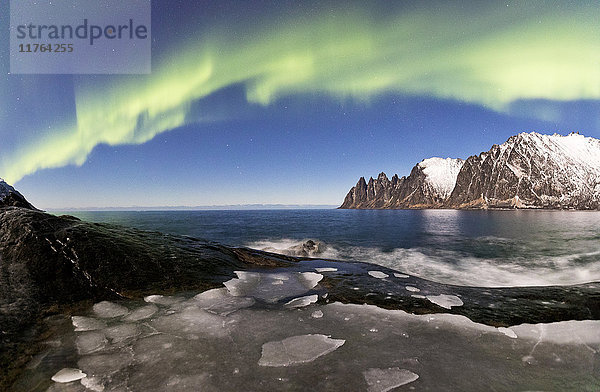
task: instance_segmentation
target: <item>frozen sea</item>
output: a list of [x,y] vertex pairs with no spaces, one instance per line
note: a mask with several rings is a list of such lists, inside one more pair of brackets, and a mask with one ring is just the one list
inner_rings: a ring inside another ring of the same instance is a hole
[[[321,281],[325,275],[345,279],[348,263],[320,263],[258,272],[240,271],[221,287],[209,291],[150,295],[135,301],[101,302],[49,320],[54,326],[42,352],[32,359],[16,389],[46,391],[501,391],[600,391],[600,320],[575,320],[545,323],[496,326],[477,323],[462,315],[442,313],[416,314],[369,305],[330,302]],[[436,295],[405,283],[409,275],[454,285],[493,287],[567,285],[600,281],[600,213],[544,211],[399,211],[291,210],[269,211],[80,212],[71,214],[90,221],[107,222],[216,241],[227,244],[294,254],[309,239],[321,244],[312,250],[314,257],[369,262],[393,269],[398,273],[374,266],[363,278],[386,282],[445,309],[464,306],[467,300],[452,292]]]

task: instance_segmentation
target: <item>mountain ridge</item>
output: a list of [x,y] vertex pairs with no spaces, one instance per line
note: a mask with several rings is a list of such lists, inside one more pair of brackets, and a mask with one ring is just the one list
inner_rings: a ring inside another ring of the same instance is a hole
[[[375,179],[371,178],[367,184],[363,177],[347,194],[340,209],[428,209],[437,208],[460,209],[515,208],[552,209],[600,210],[600,140],[575,133],[563,136],[558,134],[548,135],[533,132],[513,135],[505,143],[493,145],[490,150],[471,156],[465,160],[434,158],[425,159],[413,167],[409,176],[400,178],[396,174],[390,182],[384,172]],[[446,191],[452,181],[451,192]]]

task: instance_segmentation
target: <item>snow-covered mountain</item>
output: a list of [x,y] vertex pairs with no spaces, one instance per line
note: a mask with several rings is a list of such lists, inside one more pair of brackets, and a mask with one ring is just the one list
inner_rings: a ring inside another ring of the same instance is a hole
[[573,133],[566,136],[558,135],[544,135],[537,133],[521,133],[508,139],[505,143],[493,146],[489,151],[470,157],[466,160],[433,158],[426,159],[414,167],[409,176],[400,178],[396,174],[390,182],[382,172],[375,181],[371,178],[367,184],[363,177],[349,192],[340,208],[540,208],[565,209],[600,209],[600,140]]
[[458,174],[464,162],[460,159],[444,158],[430,158],[422,161],[413,168],[409,176],[400,178],[395,174],[390,181],[384,173],[380,173],[377,179],[370,178],[368,184],[362,176],[356,186],[351,189],[340,208],[434,208],[442,206],[452,191]]
[[510,138],[502,145],[495,145],[487,152],[468,158],[458,176],[455,187],[448,201],[448,206],[458,208],[473,207],[477,208],[500,207],[571,209],[600,209],[600,140],[574,133],[565,136],[559,135],[544,135],[537,133],[522,133]]
[[23,196],[10,185],[5,182],[1,177],[0,180],[0,208],[2,207],[11,206],[27,208],[31,209],[35,209]]

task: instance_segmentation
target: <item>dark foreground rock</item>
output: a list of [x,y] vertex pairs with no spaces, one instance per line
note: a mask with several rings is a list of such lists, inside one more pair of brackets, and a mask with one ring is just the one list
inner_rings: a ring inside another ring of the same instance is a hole
[[[198,291],[219,287],[239,270],[267,271],[315,271],[315,267],[337,271],[326,273],[314,290],[326,294],[327,301],[361,304],[366,303],[389,309],[399,309],[414,313],[447,313],[462,314],[477,322],[495,326],[505,326],[523,323],[538,323],[577,319],[600,319],[600,284],[589,284],[577,286],[492,289],[445,285],[410,276],[395,275],[396,271],[366,263],[351,263],[293,257],[241,248],[233,248],[190,237],[174,236],[105,224],[88,223],[69,216],[59,217],[29,209],[10,207],[0,209],[0,390],[6,390],[36,350],[36,343],[45,331],[44,319],[53,314],[69,312],[78,306],[89,306],[92,301],[138,298],[148,294],[171,293],[192,290]],[[435,298],[441,295],[459,298],[463,305],[447,308],[437,304]]]
[[[59,217],[29,209],[9,207],[0,209],[0,367],[6,373],[10,366],[19,366],[17,359],[25,346],[29,345],[40,331],[33,330],[42,316],[86,300],[134,298],[147,293],[187,290],[202,290],[219,286],[222,282],[231,278],[234,270],[243,270],[248,268],[282,266],[289,264],[292,259],[244,249],[233,249],[188,237],[178,237],[115,226],[83,222],[76,218],[68,216]],[[0,381],[0,391],[4,387]]]
[[28,209],[36,209],[28,202],[23,195],[16,190],[10,185],[0,178],[0,207],[9,206],[20,207]]

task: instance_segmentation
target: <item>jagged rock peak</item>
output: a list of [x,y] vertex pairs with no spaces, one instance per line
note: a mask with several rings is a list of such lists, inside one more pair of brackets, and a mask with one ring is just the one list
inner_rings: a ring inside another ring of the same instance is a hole
[[422,161],[414,167],[408,177],[400,177],[395,173],[390,181],[385,173],[380,173],[376,179],[371,178],[366,186],[361,186],[361,181],[351,189],[340,208],[427,208],[440,207],[450,194],[459,171],[464,161],[460,159],[444,158],[431,158]]
[[20,207],[30,209],[35,209],[15,188],[10,185],[0,178],[0,208],[13,206],[14,207]]

